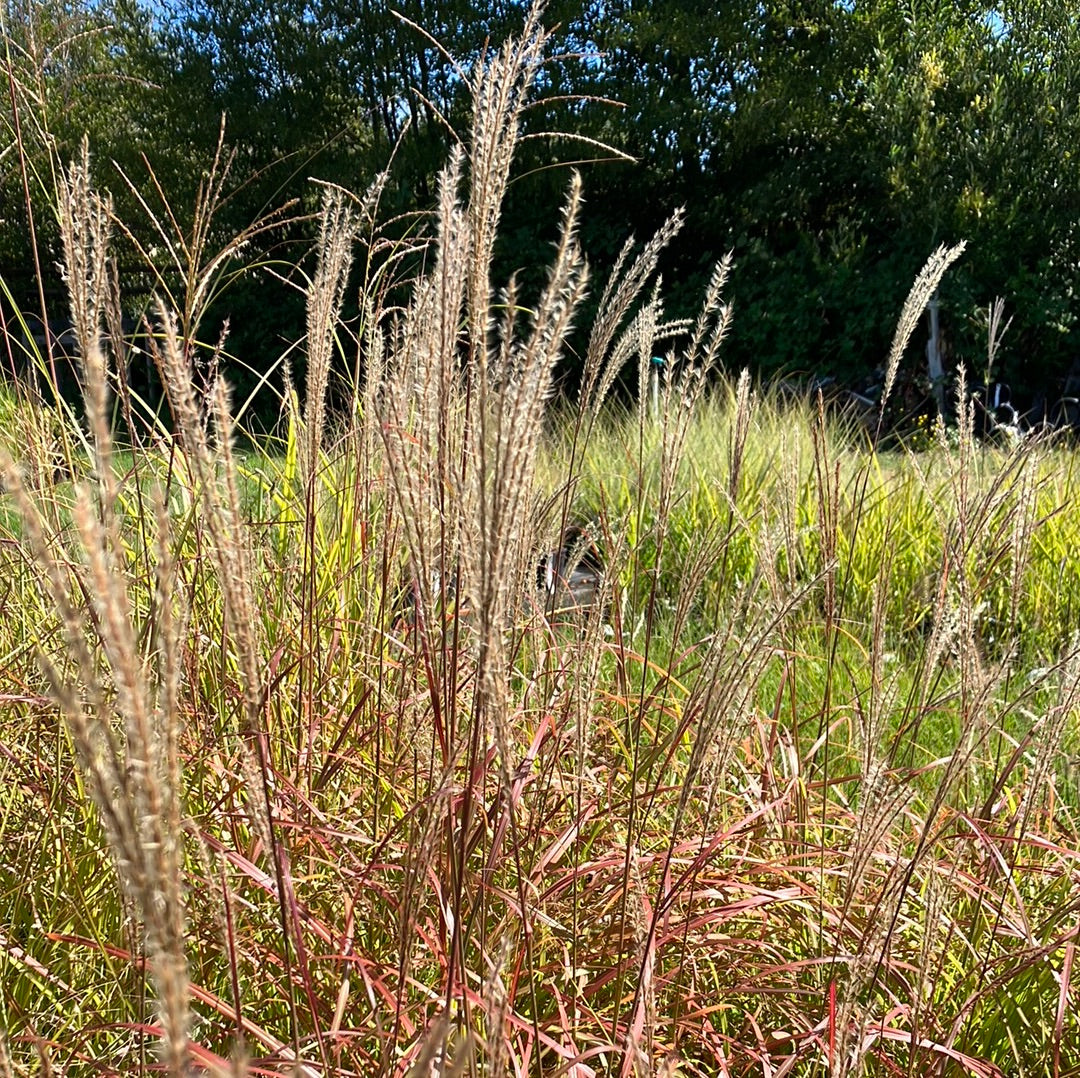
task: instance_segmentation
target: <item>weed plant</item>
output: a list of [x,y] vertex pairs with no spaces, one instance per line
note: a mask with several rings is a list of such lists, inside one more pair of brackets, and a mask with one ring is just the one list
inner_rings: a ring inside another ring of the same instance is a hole
[[[1080,1073],[1075,957],[1080,910],[1076,767],[1080,658],[1074,633],[1080,532],[1075,452],[1032,439],[1005,451],[977,445],[962,407],[958,434],[917,455],[877,453],[866,433],[721,372],[729,260],[720,262],[694,324],[666,321],[654,271],[679,214],[644,246],[628,243],[610,281],[592,285],[576,236],[582,190],[572,179],[545,289],[533,298],[489,274],[520,118],[549,42],[535,11],[522,34],[476,67],[472,132],[444,169],[427,257],[406,309],[384,310],[380,272],[368,265],[359,334],[340,319],[354,252],[377,249],[378,186],[362,198],[327,189],[309,283],[305,391],[285,394],[281,440],[239,456],[228,390],[198,342],[200,308],[223,264],[200,253],[222,185],[213,178],[177,267],[190,275],[152,310],[152,351],[169,398],[171,426],[160,426],[118,377],[115,278],[107,271],[113,212],[76,160],[58,186],[65,266],[85,388],[84,423],[46,409],[24,388],[5,391],[1,407],[41,435],[4,437],[0,645],[0,1072],[5,1074],[516,1075],[890,1075],[1061,1076]],[[537,583],[537,564],[573,524],[604,553],[602,594],[589,608],[558,612]],[[601,294],[574,405],[554,406],[551,381],[583,295]],[[888,364],[892,378],[927,297],[959,250],[937,252],[911,291]],[[337,353],[359,372],[342,415],[325,409]],[[134,452],[118,453],[109,420],[117,403],[139,434]],[[640,405],[608,401],[615,379],[637,368]],[[668,357],[655,399],[647,387],[655,354]]]

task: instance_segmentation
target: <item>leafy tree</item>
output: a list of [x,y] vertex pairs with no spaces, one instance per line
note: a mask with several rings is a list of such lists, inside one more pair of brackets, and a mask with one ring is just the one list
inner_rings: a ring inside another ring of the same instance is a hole
[[130,131],[128,106],[136,90],[119,56],[106,9],[74,0],[5,0],[0,7],[0,28],[3,34],[3,93],[0,102],[0,261],[8,285],[24,296],[35,293],[33,236],[38,238],[43,266],[50,268],[57,255],[55,217],[52,206],[58,164],[74,154],[83,135],[116,151],[121,150]]
[[969,238],[969,252],[944,285],[947,314],[956,352],[976,366],[984,348],[973,315],[995,295],[1004,295],[1018,316],[1005,351],[1009,375],[1022,386],[1059,378],[1074,349],[1071,308],[1077,262],[1075,255],[1077,16],[1071,5],[1018,0],[1009,5],[970,0],[949,4],[910,0],[788,0],[712,7],[674,0],[648,5],[628,1],[592,6],[575,26],[599,54],[577,86],[627,103],[621,113],[596,109],[581,118],[591,131],[639,159],[639,167],[610,167],[589,177],[596,233],[619,236],[630,223],[644,232],[674,204],[687,203],[691,220],[671,258],[669,280],[694,294],[710,262],[731,246],[739,263],[733,286],[738,311],[729,356],[758,370],[801,369],[858,377],[884,358],[898,305],[927,253],[939,242]]
[[[1000,294],[1016,317],[1002,353],[1003,373],[1031,394],[1061,382],[1077,349],[1080,80],[1080,16],[1069,0],[741,0],[709,7],[691,0],[550,0],[547,21],[561,23],[566,52],[547,67],[511,191],[499,271],[536,284],[547,259],[569,160],[587,160],[583,239],[598,279],[630,231],[645,237],[679,204],[688,207],[688,223],[664,266],[672,315],[691,311],[715,259],[734,249],[737,316],[728,359],[763,371],[812,370],[859,378],[885,356],[897,309],[918,267],[936,243],[967,238],[968,253],[942,287],[955,353],[977,368],[983,355],[976,312]],[[23,124],[35,198],[51,189],[51,168],[89,131],[98,168],[137,222],[140,207],[111,169],[114,160],[137,185],[148,182],[143,153],[181,220],[214,153],[222,114],[235,156],[232,188],[219,210],[222,236],[240,231],[267,210],[296,198],[302,212],[315,208],[314,176],[359,190],[392,159],[384,214],[407,214],[430,207],[434,177],[469,110],[467,66],[520,23],[525,0],[285,0],[270,6],[249,0],[99,0],[5,0],[5,49]],[[265,302],[266,278],[252,277],[219,305],[219,316],[234,313],[234,345],[256,369],[303,330],[298,301]],[[6,266],[28,260],[18,154],[0,154],[0,256]],[[312,239],[302,216],[249,255],[294,260]],[[5,132],[14,139],[14,117],[5,105]]]

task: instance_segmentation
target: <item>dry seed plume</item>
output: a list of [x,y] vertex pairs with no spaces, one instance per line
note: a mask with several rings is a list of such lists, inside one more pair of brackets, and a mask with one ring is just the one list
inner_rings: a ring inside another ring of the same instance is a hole
[[925,308],[948,268],[958,259],[965,249],[967,243],[963,241],[953,247],[939,246],[930,257],[914,282],[905,303],[898,321],[886,368],[886,372],[881,399],[882,412],[894,386],[897,372],[901,358]]
[[[159,497],[156,507],[155,571],[145,580],[131,569],[117,511],[108,412],[108,373],[100,333],[107,286],[108,204],[90,188],[88,153],[84,142],[81,157],[59,184],[65,277],[81,355],[85,401],[97,456],[96,485],[80,485],[73,513],[81,554],[71,558],[46,530],[40,506],[29,497],[9,461],[0,461],[6,486],[22,519],[22,532],[64,631],[66,662],[62,668],[43,656],[41,661],[54,698],[63,710],[91,795],[100,816],[122,887],[142,921],[150,975],[156,990],[166,1066],[174,1076],[188,1073],[189,983],[186,957],[178,700],[179,664],[185,619],[176,609],[170,526]],[[150,588],[156,650],[149,655],[144,650],[129,589]]]
[[307,293],[307,357],[305,471],[306,482],[310,485],[317,470],[323,435],[326,391],[333,354],[336,330],[352,260],[352,246],[358,223],[354,211],[347,205],[342,191],[331,187],[324,191],[318,243],[316,268]]
[[264,800],[256,755],[259,742],[263,693],[261,643],[256,612],[258,608],[236,484],[237,469],[233,459],[228,391],[220,377],[215,384],[211,409],[219,442],[212,448],[206,422],[198,402],[193,373],[175,317],[162,301],[158,304],[161,333],[151,344],[182,440],[176,451],[182,453],[190,473],[193,489],[200,494],[206,527],[212,541],[210,547],[223,594],[227,628],[237,657],[244,702],[241,730],[243,736],[241,759],[247,781],[251,821],[267,849],[273,848],[269,807]]
[[[632,305],[655,271],[661,253],[680,230],[685,220],[685,213],[680,209],[667,220],[634,259],[629,261],[635,245],[630,237],[622,249],[602,294],[599,311],[594,322],[588,345],[579,398],[585,407],[597,411],[608,393],[622,365],[632,353],[632,349],[611,351],[612,342]],[[637,333],[630,335],[635,340]]]
[[111,464],[111,441],[108,424],[108,383],[105,354],[101,341],[101,328],[109,290],[108,255],[112,209],[110,200],[97,194],[91,187],[88,141],[83,138],[79,157],[59,179],[60,227],[63,251],[62,271],[68,293],[72,322],[74,326],[83,378],[83,393],[97,460],[98,479],[103,485],[102,493],[108,497],[115,493]]
[[470,192],[467,209],[473,251],[468,270],[468,305],[470,361],[477,374],[483,375],[486,368],[493,293],[490,277],[494,248],[513,156],[518,140],[521,116],[530,90],[541,67],[548,35],[540,23],[541,4],[532,4],[520,36],[509,41],[487,65],[481,67],[475,88],[470,155]]

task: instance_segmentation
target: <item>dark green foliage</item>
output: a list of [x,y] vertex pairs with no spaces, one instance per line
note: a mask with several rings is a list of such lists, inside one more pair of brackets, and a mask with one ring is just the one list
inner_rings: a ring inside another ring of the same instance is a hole
[[1080,187],[1075,161],[1080,21],[1072,7],[1035,5],[792,2],[713,8],[671,0],[661,5],[608,4],[598,43],[609,58],[591,69],[598,91],[628,101],[628,110],[597,127],[612,143],[643,159],[640,167],[606,170],[590,177],[593,201],[614,231],[643,219],[650,225],[664,207],[685,201],[690,216],[668,274],[676,289],[693,290],[710,257],[731,246],[740,265],[734,292],[739,310],[728,361],[762,370],[812,370],[854,378],[882,361],[907,284],[929,251],[940,242],[970,241],[966,259],[947,283],[943,297],[953,356],[979,371],[985,366],[984,339],[974,313],[1000,294],[1016,317],[998,371],[1028,393],[1053,392],[1067,370],[1077,342],[1071,306],[1077,283],[1074,218]]
[[[1059,397],[1079,343],[1075,312],[1080,246],[1075,223],[1080,207],[1080,17],[1066,0],[937,4],[894,0],[743,0],[712,6],[686,0],[552,0],[546,12],[567,55],[553,57],[541,80],[542,99],[532,106],[505,215],[495,279],[517,272],[526,304],[541,283],[568,162],[586,161],[583,243],[600,279],[630,232],[648,236],[676,205],[686,205],[689,223],[664,257],[670,315],[689,314],[717,256],[732,248],[739,266],[733,293],[738,312],[727,358],[732,366],[834,375],[852,384],[866,379],[887,353],[894,319],[914,273],[937,243],[969,240],[968,253],[943,286],[944,323],[952,358],[984,378],[987,357],[978,312],[1000,294],[1014,319],[996,369],[1022,402]],[[243,253],[251,263],[295,254],[312,241],[308,213],[319,200],[313,177],[361,190],[390,161],[391,178],[379,210],[383,220],[432,207],[434,174],[456,132],[467,129],[469,65],[522,20],[522,0],[287,1],[269,6],[244,0],[144,5],[138,0],[33,4],[5,3],[6,63],[20,119],[49,298],[57,297],[50,176],[88,131],[100,181],[115,192],[121,216],[140,229],[140,211],[113,162],[145,189],[150,164],[183,227],[226,118],[226,145],[236,150],[230,192],[217,217],[222,234],[234,235],[266,212],[296,199],[294,220]],[[238,274],[216,309],[233,317],[231,350],[254,370],[304,330],[298,307],[267,276]],[[0,270],[20,303],[37,304],[18,154],[0,158]],[[10,102],[2,109],[6,134],[15,137]],[[422,228],[411,218],[396,233]],[[636,160],[619,160],[602,143]]]

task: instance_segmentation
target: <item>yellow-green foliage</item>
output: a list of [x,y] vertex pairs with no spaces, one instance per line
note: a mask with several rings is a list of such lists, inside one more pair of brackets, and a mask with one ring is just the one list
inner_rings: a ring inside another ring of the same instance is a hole
[[[1080,540],[1078,454],[1070,442],[1033,440],[1008,452],[993,446],[970,445],[962,459],[957,448],[938,444],[918,453],[897,449],[873,453],[868,440],[829,422],[821,429],[815,411],[765,391],[753,410],[736,492],[731,489],[732,388],[721,387],[696,413],[678,470],[677,495],[660,536],[656,526],[661,434],[655,423],[639,432],[636,415],[612,413],[592,437],[574,487],[574,513],[584,521],[600,519],[660,573],[660,595],[673,599],[685,566],[696,550],[723,535],[722,552],[705,577],[702,599],[705,608],[732,601],[736,591],[763,575],[762,552],[773,551],[779,576],[797,585],[821,579],[828,567],[821,525],[835,521],[834,569],[844,614],[854,625],[869,624],[876,597],[882,602],[892,646],[916,647],[929,628],[940,595],[972,604],[980,640],[995,654],[1017,647],[1029,663],[1052,661],[1068,643],[1080,592],[1080,566],[1071,554]],[[548,482],[558,481],[568,438],[555,438]],[[825,440],[826,483],[815,453],[815,437]]]

